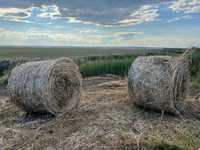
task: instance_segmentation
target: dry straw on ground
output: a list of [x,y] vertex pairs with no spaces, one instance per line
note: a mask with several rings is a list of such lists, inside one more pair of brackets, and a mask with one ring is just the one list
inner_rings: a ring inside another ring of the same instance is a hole
[[11,99],[14,103],[28,112],[37,112],[42,113],[49,112],[56,115],[56,114],[63,113],[69,111],[74,108],[78,105],[80,98],[81,82],[81,75],[78,66],[71,59],[67,58],[62,58],[58,59],[34,62],[29,62],[16,67],[12,71],[8,81],[8,88]]
[[200,117],[200,107],[197,102],[188,100],[188,94],[191,87],[190,80],[190,75],[189,66],[191,61],[191,57],[195,49],[193,48],[184,52],[181,56],[177,57],[161,56],[156,56],[138,57],[132,65],[129,72],[129,78],[128,82],[129,90],[129,94],[131,98],[137,106],[138,105],[150,109],[158,110],[175,114],[185,114],[192,115],[196,117]]

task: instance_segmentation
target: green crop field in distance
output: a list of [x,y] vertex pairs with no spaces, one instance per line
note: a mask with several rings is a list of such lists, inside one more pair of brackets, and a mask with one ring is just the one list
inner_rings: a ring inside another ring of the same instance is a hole
[[54,58],[66,56],[69,57],[82,57],[97,56],[101,56],[120,55],[137,55],[156,54],[168,54],[175,53],[177,52],[179,53],[183,50],[169,49],[165,49],[159,48],[161,49],[149,48],[139,48],[125,47],[119,48],[121,47],[7,47],[3,46],[5,47],[0,47],[0,58],[16,58],[20,57],[31,58],[39,57],[37,58]]

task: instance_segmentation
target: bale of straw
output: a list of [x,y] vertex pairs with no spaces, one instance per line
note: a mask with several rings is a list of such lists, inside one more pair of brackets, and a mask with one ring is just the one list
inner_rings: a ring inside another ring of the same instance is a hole
[[129,71],[128,80],[128,86],[130,98],[133,100],[136,105],[149,109],[159,110],[175,114],[180,114],[180,111],[183,112],[183,109],[178,109],[185,106],[184,100],[186,99],[188,92],[190,88],[190,74],[189,69],[190,57],[193,53],[193,49],[189,49],[183,54],[179,57],[161,56],[156,56],[138,57],[131,66]]
[[135,104],[146,108],[160,110],[164,110],[170,112],[174,112],[175,108],[173,103],[174,102],[169,100],[170,98],[170,80],[171,76],[170,71],[170,63],[169,63],[172,59],[171,57],[155,56],[151,56],[147,57],[139,57],[135,60],[130,69],[129,72],[128,78],[129,94],[131,98],[134,102]]
[[44,113],[49,112],[55,115],[66,112],[71,110],[77,106],[80,100],[80,96],[82,81],[81,74],[80,74],[78,66],[74,63],[72,59],[68,58],[58,58],[60,59],[42,61],[25,63],[19,66],[15,67],[12,71],[8,81],[8,89],[11,100],[18,106],[28,112],[35,112]]

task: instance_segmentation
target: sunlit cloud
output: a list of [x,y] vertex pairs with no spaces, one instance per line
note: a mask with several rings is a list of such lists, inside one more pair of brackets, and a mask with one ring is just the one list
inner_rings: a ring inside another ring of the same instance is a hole
[[118,22],[119,25],[125,25],[123,26],[129,25],[133,25],[142,23],[146,22],[150,22],[154,21],[158,16],[159,18],[159,12],[158,7],[145,5],[146,6],[143,6],[136,11],[130,15],[125,19]]
[[146,22],[151,22],[155,20],[159,15],[158,7],[154,6],[146,5],[145,6],[141,6],[141,7],[133,11],[133,13],[129,12],[131,13],[126,17],[127,16],[122,17],[125,18],[118,21],[113,20],[112,22],[102,23],[98,22],[98,20],[89,21],[81,20],[81,18],[71,17],[67,17],[68,21],[68,23],[78,23],[89,24],[93,24],[97,26],[104,27],[115,27],[119,26],[119,27],[123,26],[127,26],[139,24]]
[[0,38],[2,43],[5,44],[10,42],[11,41],[12,41],[14,45],[18,45],[22,43],[24,43],[24,44],[29,41],[31,41],[31,44],[35,45],[38,43],[42,44],[42,41],[44,41],[44,45],[47,43],[58,44],[62,45],[73,44],[91,44],[89,45],[96,44],[102,44],[102,41],[105,37],[101,35],[82,34],[82,32],[76,32],[76,34],[67,32],[51,31],[46,31],[35,29],[31,29],[27,31],[23,32],[7,30],[7,29],[0,28]]
[[[4,19],[5,20],[20,22],[22,22],[29,23],[33,21],[29,21],[35,17],[38,18],[48,19],[48,18],[53,20],[58,18],[61,17],[61,14],[58,7],[55,5],[43,5],[40,7],[30,7],[25,9],[21,8],[0,8],[0,18]],[[34,14],[35,16],[32,15]]]
[[118,36],[129,35],[143,35],[145,33],[143,32],[117,32],[114,34]]
[[176,12],[192,13],[200,13],[200,1],[198,0],[179,0],[172,2],[172,4],[170,6],[171,9]]
[[39,13],[38,13],[37,17],[45,18],[56,19],[62,16],[61,15],[61,14],[58,7],[55,5],[42,5],[41,8],[37,8],[39,9]]
[[0,8],[0,18],[4,19],[5,20],[20,22],[28,22],[26,19],[31,16],[31,13],[29,9],[25,9],[13,8]]

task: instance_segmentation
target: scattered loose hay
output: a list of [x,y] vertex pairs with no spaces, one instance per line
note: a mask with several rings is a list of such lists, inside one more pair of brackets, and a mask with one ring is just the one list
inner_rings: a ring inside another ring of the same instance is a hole
[[28,112],[35,112],[44,113],[49,112],[56,115],[57,114],[66,112],[71,110],[77,106],[79,102],[82,82],[81,77],[78,66],[71,59],[67,58],[62,58],[58,59],[34,62],[29,62],[16,67],[12,71],[8,81],[8,89],[11,100],[18,106],[22,108]]
[[158,56],[138,57],[134,62],[131,67],[129,71],[128,81],[129,93],[130,97],[136,105],[149,109],[158,110],[165,112],[176,114],[189,114],[193,116],[200,117],[200,105],[193,105],[198,103],[191,101],[187,100],[189,93],[191,87],[189,66],[191,61],[191,56],[195,49],[193,48],[183,53],[180,57]]
[[[197,150],[200,146],[199,130],[200,120],[187,118],[186,120],[176,117],[166,115],[161,122],[158,118],[159,114],[149,113],[133,107],[128,99],[127,84],[126,79],[121,79],[106,77],[90,77],[83,80],[87,86],[85,86],[82,91],[82,97],[79,105],[79,109],[54,118],[44,118],[27,121],[29,122],[24,122],[24,120],[19,120],[25,113],[12,104],[6,96],[5,99],[0,98],[0,149],[21,149],[26,150],[31,149],[42,150],[46,149],[73,150],[88,150],[92,149],[99,150],[117,150],[134,149],[147,150],[170,149],[179,149],[175,147],[180,147],[187,150],[192,149]],[[105,83],[111,80],[109,86]],[[119,86],[115,86],[117,81],[119,81]],[[96,86],[90,84],[94,82]],[[111,89],[106,87],[114,87]]]

